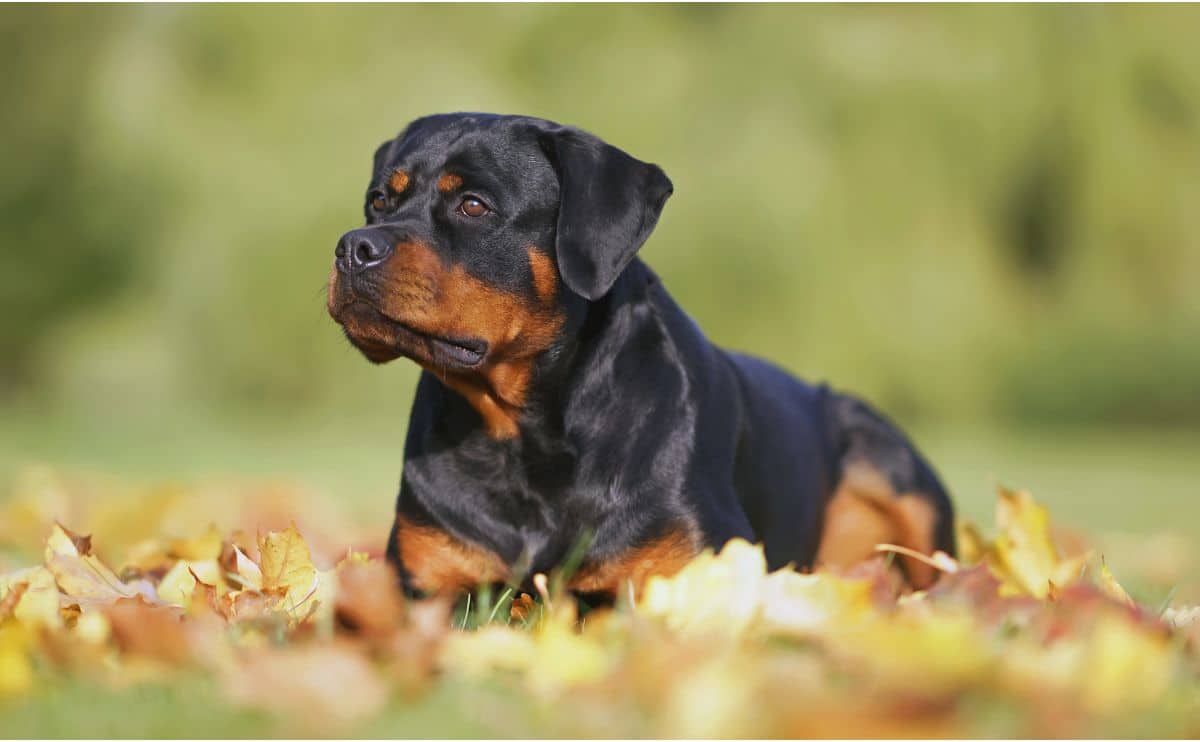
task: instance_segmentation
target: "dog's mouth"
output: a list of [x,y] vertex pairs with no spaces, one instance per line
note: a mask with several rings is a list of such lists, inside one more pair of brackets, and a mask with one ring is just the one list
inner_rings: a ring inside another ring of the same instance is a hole
[[469,369],[480,365],[487,355],[488,343],[480,338],[442,335],[419,329],[408,323],[388,316],[366,302],[359,300],[345,305],[335,318],[342,326],[348,338],[373,362],[382,363],[402,355],[407,356],[421,364],[446,369]]

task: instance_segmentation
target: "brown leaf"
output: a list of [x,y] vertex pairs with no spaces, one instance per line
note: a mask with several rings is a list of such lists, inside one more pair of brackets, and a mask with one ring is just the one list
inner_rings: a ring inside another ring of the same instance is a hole
[[183,623],[182,613],[175,607],[152,605],[140,597],[132,599],[119,599],[103,611],[110,621],[113,639],[120,651],[126,654],[151,658],[174,664],[183,664],[191,658],[190,644]]
[[510,618],[514,621],[527,621],[532,614],[535,607],[535,602],[529,594],[522,593],[512,601],[510,609]]
[[347,643],[336,643],[331,645],[303,646],[280,650],[260,650],[249,654],[226,670],[222,686],[235,703],[267,710],[283,716],[289,728],[310,733],[314,728],[327,732],[343,728],[349,723],[377,712],[387,700],[389,689],[368,660]]
[[400,628],[404,617],[404,605],[395,571],[383,561],[346,563],[337,573],[338,587],[335,606],[335,617],[339,626],[348,631],[372,639],[381,639]]

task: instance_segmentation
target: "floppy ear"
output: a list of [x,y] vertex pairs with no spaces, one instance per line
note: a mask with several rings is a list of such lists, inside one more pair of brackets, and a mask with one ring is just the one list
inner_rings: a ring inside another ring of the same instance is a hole
[[666,200],[674,190],[671,181],[658,166],[643,162],[581,130],[561,126],[543,133],[543,145],[556,164],[560,183],[560,206],[557,224],[556,256],[560,273],[568,287],[589,300],[596,300],[606,294],[653,230]]

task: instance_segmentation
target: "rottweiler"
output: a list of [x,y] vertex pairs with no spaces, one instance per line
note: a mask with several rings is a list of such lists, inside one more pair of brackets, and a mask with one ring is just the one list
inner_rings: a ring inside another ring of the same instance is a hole
[[[376,151],[364,208],[366,224],[341,236],[328,282],[328,310],[352,345],[375,364],[407,356],[422,367],[408,426],[400,488],[387,551],[406,590],[417,594],[456,593],[487,583],[518,582],[574,558],[568,589],[584,598],[639,590],[649,575],[674,573],[707,546],[717,549],[735,536],[763,544],[769,566],[844,568],[871,557],[876,544],[887,542],[926,554],[953,551],[952,503],[932,468],[895,425],[858,398],[800,380],[764,360],[713,346],[636,253],[653,231],[674,185],[663,171],[578,128],[526,116],[455,113],[418,118]],[[930,585],[936,572],[917,558],[902,557],[894,564],[913,587]]]

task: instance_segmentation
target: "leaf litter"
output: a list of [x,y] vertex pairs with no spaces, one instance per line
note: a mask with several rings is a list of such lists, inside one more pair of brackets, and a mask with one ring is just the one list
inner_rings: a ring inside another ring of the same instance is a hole
[[[103,540],[53,521],[43,529],[42,560],[0,573],[0,705],[22,702],[68,678],[111,687],[170,683],[204,673],[231,705],[261,710],[278,719],[280,733],[340,734],[372,728],[395,704],[419,704],[442,689],[455,688],[464,715],[484,714],[497,687],[520,701],[522,729],[496,727],[497,734],[572,736],[1105,736],[1122,733],[1188,737],[1200,734],[1200,606],[1152,608],[1132,598],[1105,560],[1089,550],[1059,548],[1046,510],[1025,491],[1000,490],[993,534],[960,523],[960,559],[937,553],[929,561],[943,576],[928,591],[907,591],[886,554],[845,572],[768,570],[761,547],[736,539],[717,553],[705,551],[674,577],[652,577],[638,597],[623,596],[613,608],[587,609],[559,591],[557,576],[535,575],[536,596],[509,587],[497,599],[483,588],[469,601],[403,599],[394,571],[379,555],[351,549],[330,555],[336,535],[320,534],[315,544],[292,522],[248,537],[243,522],[224,528],[200,521],[192,534],[156,536],[145,522],[138,525],[117,569],[99,555]],[[17,497],[6,505],[24,529],[49,513]]]

